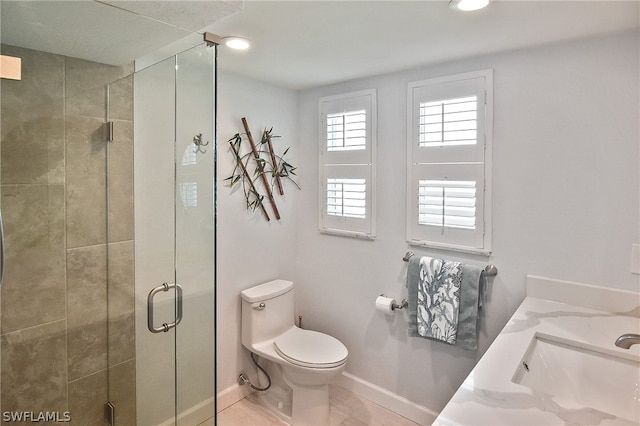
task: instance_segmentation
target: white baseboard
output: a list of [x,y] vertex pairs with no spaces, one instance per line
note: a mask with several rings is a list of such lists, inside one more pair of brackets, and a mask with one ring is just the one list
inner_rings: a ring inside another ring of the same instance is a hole
[[401,396],[395,394],[372,383],[366,381],[344,371],[336,380],[335,383],[364,398],[392,411],[421,425],[431,425],[435,420],[439,413],[433,411],[425,407],[415,403]]
[[252,392],[251,388],[248,386],[240,386],[237,383],[217,393],[216,400],[216,412],[219,412],[241,400],[247,396]]

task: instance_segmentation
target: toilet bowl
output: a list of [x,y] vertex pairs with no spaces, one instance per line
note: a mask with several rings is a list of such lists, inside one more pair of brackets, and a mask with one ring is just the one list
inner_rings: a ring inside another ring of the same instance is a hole
[[282,377],[292,390],[291,419],[286,419],[295,425],[327,425],[329,421],[329,403],[328,384],[344,370],[348,355],[347,348],[337,339],[324,333],[298,328],[294,323],[294,286],[292,282],[283,280],[275,280],[242,291],[242,342],[245,347],[263,358],[275,363],[281,367]]

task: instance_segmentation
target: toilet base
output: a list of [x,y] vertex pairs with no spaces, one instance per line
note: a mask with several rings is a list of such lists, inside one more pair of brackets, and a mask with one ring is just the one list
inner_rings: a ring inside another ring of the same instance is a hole
[[[283,420],[295,426],[328,426],[330,417],[329,396],[329,384],[345,370],[346,363],[335,367],[329,368],[310,369],[285,362],[277,358],[263,348],[257,348],[256,353],[264,359],[263,366],[272,378],[272,388],[261,397],[262,403]],[[283,386],[288,389],[283,392],[277,392]],[[268,395],[271,391],[275,395]],[[283,394],[278,397],[277,393]]]
[[330,411],[329,400],[329,388],[328,384],[313,386],[300,386],[293,384],[285,378],[285,381],[293,390],[291,423],[295,426],[324,426],[329,425],[329,415]]

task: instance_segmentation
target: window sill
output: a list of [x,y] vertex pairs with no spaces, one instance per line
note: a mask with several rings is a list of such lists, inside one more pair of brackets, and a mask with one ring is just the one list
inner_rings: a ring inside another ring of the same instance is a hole
[[326,228],[320,228],[320,232],[323,234],[334,235],[354,238],[366,240],[375,240],[375,235],[369,234],[367,233],[350,231],[334,229]]
[[460,246],[448,244],[425,241],[417,240],[408,240],[408,243],[413,246],[417,246],[421,247],[437,249],[451,251],[484,256],[489,256],[492,254],[491,250],[464,246]]

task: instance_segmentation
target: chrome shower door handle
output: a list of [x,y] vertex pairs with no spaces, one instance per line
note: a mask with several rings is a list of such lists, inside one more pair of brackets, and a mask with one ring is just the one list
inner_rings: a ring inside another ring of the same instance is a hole
[[[147,317],[148,329],[153,333],[167,332],[172,328],[176,327],[182,321],[182,314],[183,292],[182,287],[178,284],[174,283],[172,284],[164,283],[161,285],[156,287],[149,292],[147,300]],[[160,327],[155,327],[154,322],[153,300],[155,295],[160,292],[166,292],[172,289],[175,289],[177,294],[176,307],[176,313],[175,320],[170,323],[163,323]]]
[[1,288],[4,280],[5,274],[5,241],[2,214],[0,210],[0,288]]

